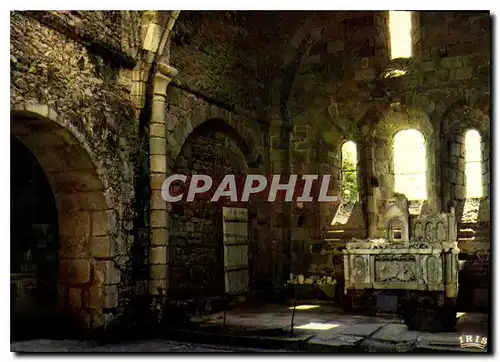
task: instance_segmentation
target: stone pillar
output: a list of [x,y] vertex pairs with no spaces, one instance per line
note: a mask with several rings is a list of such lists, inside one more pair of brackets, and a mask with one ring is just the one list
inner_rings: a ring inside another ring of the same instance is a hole
[[373,185],[373,178],[376,177],[374,170],[374,147],[371,145],[369,140],[365,140],[363,141],[361,157],[363,157],[365,166],[364,168],[366,177],[364,181],[365,185],[366,194],[365,195],[366,199],[367,220],[367,224],[368,238],[372,238],[376,237],[377,233],[377,211],[377,202],[376,198],[375,185]]
[[149,288],[149,295],[156,296],[167,288],[168,252],[168,216],[167,203],[163,198],[161,192],[163,183],[167,176],[166,153],[167,142],[166,137],[165,110],[166,102],[167,88],[172,78],[176,76],[177,70],[165,64],[160,63],[153,80],[153,93],[149,134],[150,156],[149,154],[150,174],[150,185],[151,189],[150,200],[150,244],[148,252],[150,269]]
[[437,191],[440,187],[441,183],[441,179],[436,177],[436,147],[436,136],[432,134],[429,138],[426,143],[426,163],[427,167],[426,178],[426,188],[427,198],[426,202],[428,207],[428,211],[436,212],[439,208],[438,198]]

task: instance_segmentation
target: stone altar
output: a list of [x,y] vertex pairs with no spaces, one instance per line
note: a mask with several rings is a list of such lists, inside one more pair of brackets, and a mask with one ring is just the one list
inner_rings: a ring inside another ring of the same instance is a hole
[[[364,295],[364,304],[373,304],[373,298],[378,292],[389,291],[399,293],[400,309],[409,328],[416,329],[429,330],[454,328],[453,318],[455,318],[454,306],[458,293],[458,265],[457,226],[453,207],[449,213],[437,213],[419,216],[410,225],[407,211],[401,209],[408,206],[399,196],[390,200],[386,209],[387,231],[387,238],[363,240],[355,239],[348,243],[343,251],[344,261],[345,294],[350,298],[351,306],[359,303],[359,295]],[[433,319],[436,325],[428,326],[427,319]],[[437,324],[441,317],[446,319]]]

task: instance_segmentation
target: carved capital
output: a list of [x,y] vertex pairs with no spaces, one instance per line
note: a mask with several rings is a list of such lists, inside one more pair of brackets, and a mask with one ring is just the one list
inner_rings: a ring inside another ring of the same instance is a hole
[[178,73],[178,70],[175,68],[167,64],[163,63],[159,63],[158,66],[158,72],[162,73],[161,74],[166,76],[172,79],[176,77]]
[[166,97],[167,89],[168,85],[177,74],[178,70],[164,63],[159,63],[153,81],[153,95],[158,96]]

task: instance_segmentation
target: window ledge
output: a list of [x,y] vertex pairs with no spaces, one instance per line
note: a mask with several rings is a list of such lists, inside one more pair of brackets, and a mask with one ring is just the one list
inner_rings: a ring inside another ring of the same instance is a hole
[[413,68],[413,62],[412,58],[397,58],[391,60],[388,66],[383,69],[380,75],[380,79],[397,78],[409,74]]

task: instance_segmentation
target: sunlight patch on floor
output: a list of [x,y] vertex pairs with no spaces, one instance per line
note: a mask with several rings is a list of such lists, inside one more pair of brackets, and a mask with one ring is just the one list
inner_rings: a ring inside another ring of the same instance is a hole
[[[307,310],[321,307],[318,305],[299,305],[295,307],[296,310]],[[293,306],[288,309],[292,310],[295,308]]]
[[339,324],[318,323],[317,323],[311,323],[307,324],[295,327],[295,329],[314,330],[329,330],[335,328],[339,326]]

